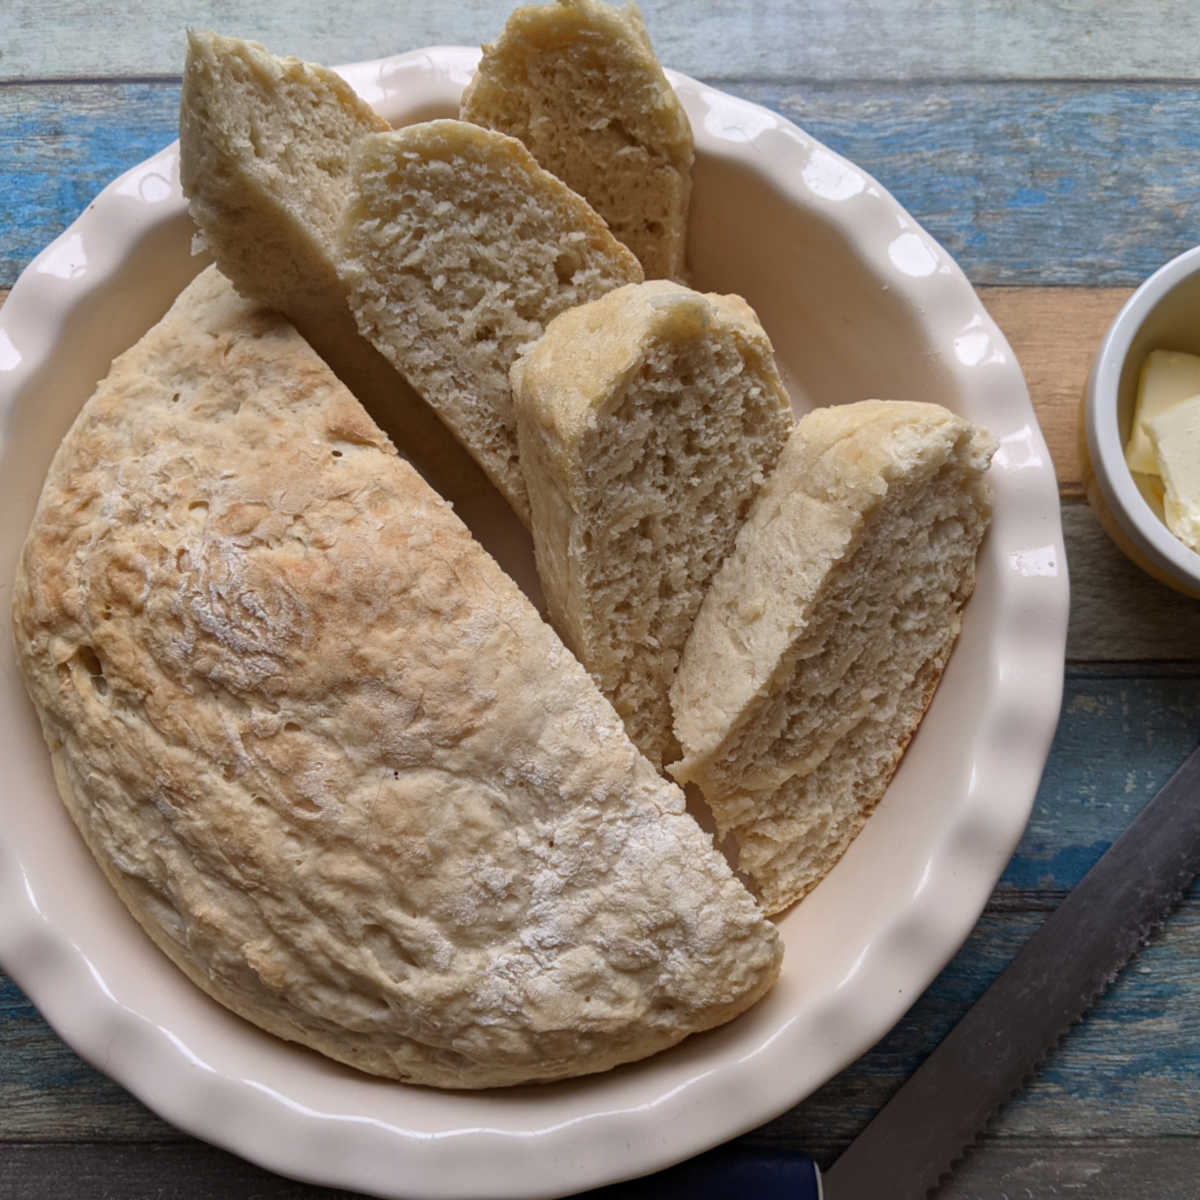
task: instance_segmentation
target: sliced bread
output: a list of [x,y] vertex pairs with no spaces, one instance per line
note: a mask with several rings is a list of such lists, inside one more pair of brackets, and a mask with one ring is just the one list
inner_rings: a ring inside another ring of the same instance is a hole
[[486,46],[477,72],[463,94],[461,117],[519,138],[541,164],[585,197],[641,262],[647,278],[680,278],[684,274],[687,226],[694,148],[690,123],[654,53],[640,14],[633,3],[623,9],[595,0],[562,0],[516,8],[495,44]]
[[474,463],[398,371],[359,334],[336,264],[336,236],[351,187],[350,148],[359,137],[390,128],[334,71],[315,64],[274,56],[258,44],[209,32],[189,32],[180,111],[180,176],[201,243],[241,293],[286,315],[427,478],[441,493],[477,506],[491,491]]
[[463,121],[437,120],[359,139],[353,153],[353,186],[342,229],[340,268],[360,330],[407,378],[440,415],[528,524],[528,498],[520,469],[508,373],[513,362],[559,312],[643,277],[639,264],[582,198],[540,166],[517,140]]
[[390,128],[333,70],[293,58],[278,58],[256,43],[213,33],[190,31],[180,109],[181,183],[203,243],[240,292],[285,313],[303,300],[344,301],[335,261],[336,234],[350,190],[350,148],[359,137]]
[[120,359],[83,409],[55,457],[26,542],[12,594],[16,657],[41,720],[64,803],[113,886],[152,939],[201,989],[259,1026],[369,1072],[442,1087],[480,1087],[585,1074],[652,1053],[741,1012],[769,988],[781,961],[778,934],[686,812],[682,794],[637,753],[609,704],[535,610],[283,319],[243,301],[213,268],[190,285],[160,324]]
[[832,868],[878,803],[933,695],[960,629],[962,609],[974,587],[976,554],[991,514],[985,475],[994,444],[991,437],[942,407],[927,404],[869,401],[812,411],[800,421],[699,611],[671,691],[675,726],[685,757],[670,769],[680,782],[698,784],[723,835],[734,835],[737,867],[751,882],[768,911],[779,911],[805,894]]
[[559,315],[511,372],[522,461],[532,505],[535,556],[551,619],[620,713],[635,743],[657,766],[676,757],[668,693],[683,646],[711,578],[730,548],[755,494],[771,470],[794,422],[790,404],[775,365],[771,343],[749,306],[739,297],[700,294],[668,280],[627,286]]

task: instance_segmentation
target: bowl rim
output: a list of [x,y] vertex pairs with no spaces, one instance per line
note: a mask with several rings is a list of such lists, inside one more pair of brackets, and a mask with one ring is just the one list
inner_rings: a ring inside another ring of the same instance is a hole
[[1136,484],[1127,463],[1118,414],[1120,380],[1135,340],[1146,319],[1180,284],[1200,273],[1200,246],[1192,247],[1168,261],[1144,280],[1122,306],[1111,323],[1095,355],[1085,390],[1084,421],[1088,452],[1103,501],[1125,535],[1164,575],[1193,594],[1200,585],[1200,556],[1174,535],[1151,507]]
[[[725,136],[719,150],[796,195],[855,242],[869,220],[871,265],[902,294],[931,342],[945,346],[946,366],[965,393],[1014,415],[996,459],[1011,507],[1004,528],[1020,525],[1022,535],[991,555],[992,604],[1005,623],[989,647],[980,711],[962,756],[964,771],[944,784],[963,793],[922,863],[913,863],[908,904],[879,918],[878,930],[815,1011],[789,1015],[761,1041],[713,1067],[703,1060],[683,1085],[604,1110],[548,1116],[526,1130],[480,1120],[435,1133],[353,1113],[333,1113],[253,1079],[219,1073],[170,1029],[160,1028],[115,996],[81,947],[45,920],[19,858],[0,837],[0,960],[69,1043],[164,1117],[192,1133],[284,1175],[384,1196],[555,1196],[651,1172],[738,1135],[789,1108],[872,1045],[894,1024],[967,937],[1026,825],[1056,725],[1062,692],[1068,597],[1059,500],[1052,466],[1016,358],[960,269],[875,179],[774,112],[668,70],[693,119],[698,145]],[[108,248],[95,256],[98,272],[71,281],[75,301],[100,287],[122,244],[145,230],[134,218],[112,221],[110,198],[137,193],[147,177],[177,178],[177,150],[171,146],[110,184],[75,223],[24,271],[0,315],[0,336],[29,332],[25,311],[48,312],[38,265],[77,239],[103,229]],[[439,97],[466,82],[480,53],[472,47],[433,47],[339,69],[366,99],[377,104],[398,84],[421,83]],[[802,973],[788,985],[791,1000],[807,984]],[[819,191],[804,174],[815,163]],[[999,519],[989,536],[1000,545]],[[6,403],[0,374],[0,417]]]

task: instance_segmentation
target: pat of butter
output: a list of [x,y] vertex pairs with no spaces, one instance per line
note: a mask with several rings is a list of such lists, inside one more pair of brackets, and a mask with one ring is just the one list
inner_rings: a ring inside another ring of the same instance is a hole
[[1147,357],[1140,372],[1138,393],[1130,437],[1125,450],[1127,463],[1131,471],[1154,475],[1160,474],[1159,464],[1147,430],[1148,423],[1200,392],[1200,356],[1173,351],[1153,350]]
[[1148,424],[1148,433],[1156,455],[1165,490],[1163,508],[1166,523],[1171,532],[1192,549],[1200,553],[1200,395],[1195,395],[1150,420]]

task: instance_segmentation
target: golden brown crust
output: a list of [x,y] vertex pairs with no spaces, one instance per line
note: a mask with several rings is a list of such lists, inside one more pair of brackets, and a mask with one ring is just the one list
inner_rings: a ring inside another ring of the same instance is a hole
[[141,924],[196,984],[260,1026],[371,1072],[447,1087],[486,1086],[594,1072],[645,1055],[736,1014],[767,990],[781,954],[773,929],[683,811],[682,797],[635,752],[581,668],[451,512],[399,457],[349,394],[283,320],[250,306],[213,270],[203,273],[140,344],[119,358],[68,434],[53,463],[21,560],[12,603],[18,658],[50,747],[63,798],[97,858]]

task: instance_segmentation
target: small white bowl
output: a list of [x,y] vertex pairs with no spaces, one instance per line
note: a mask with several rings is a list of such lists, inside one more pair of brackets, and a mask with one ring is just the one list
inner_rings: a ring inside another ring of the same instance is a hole
[[1141,490],[1127,465],[1124,448],[1130,433],[1142,364],[1152,350],[1163,349],[1200,355],[1200,246],[1177,256],[1150,276],[1133,294],[1115,318],[1098,351],[1087,384],[1082,411],[1081,457],[1086,495],[1103,527],[1128,558],[1156,579],[1189,596],[1200,598],[1200,556],[1172,534]]

